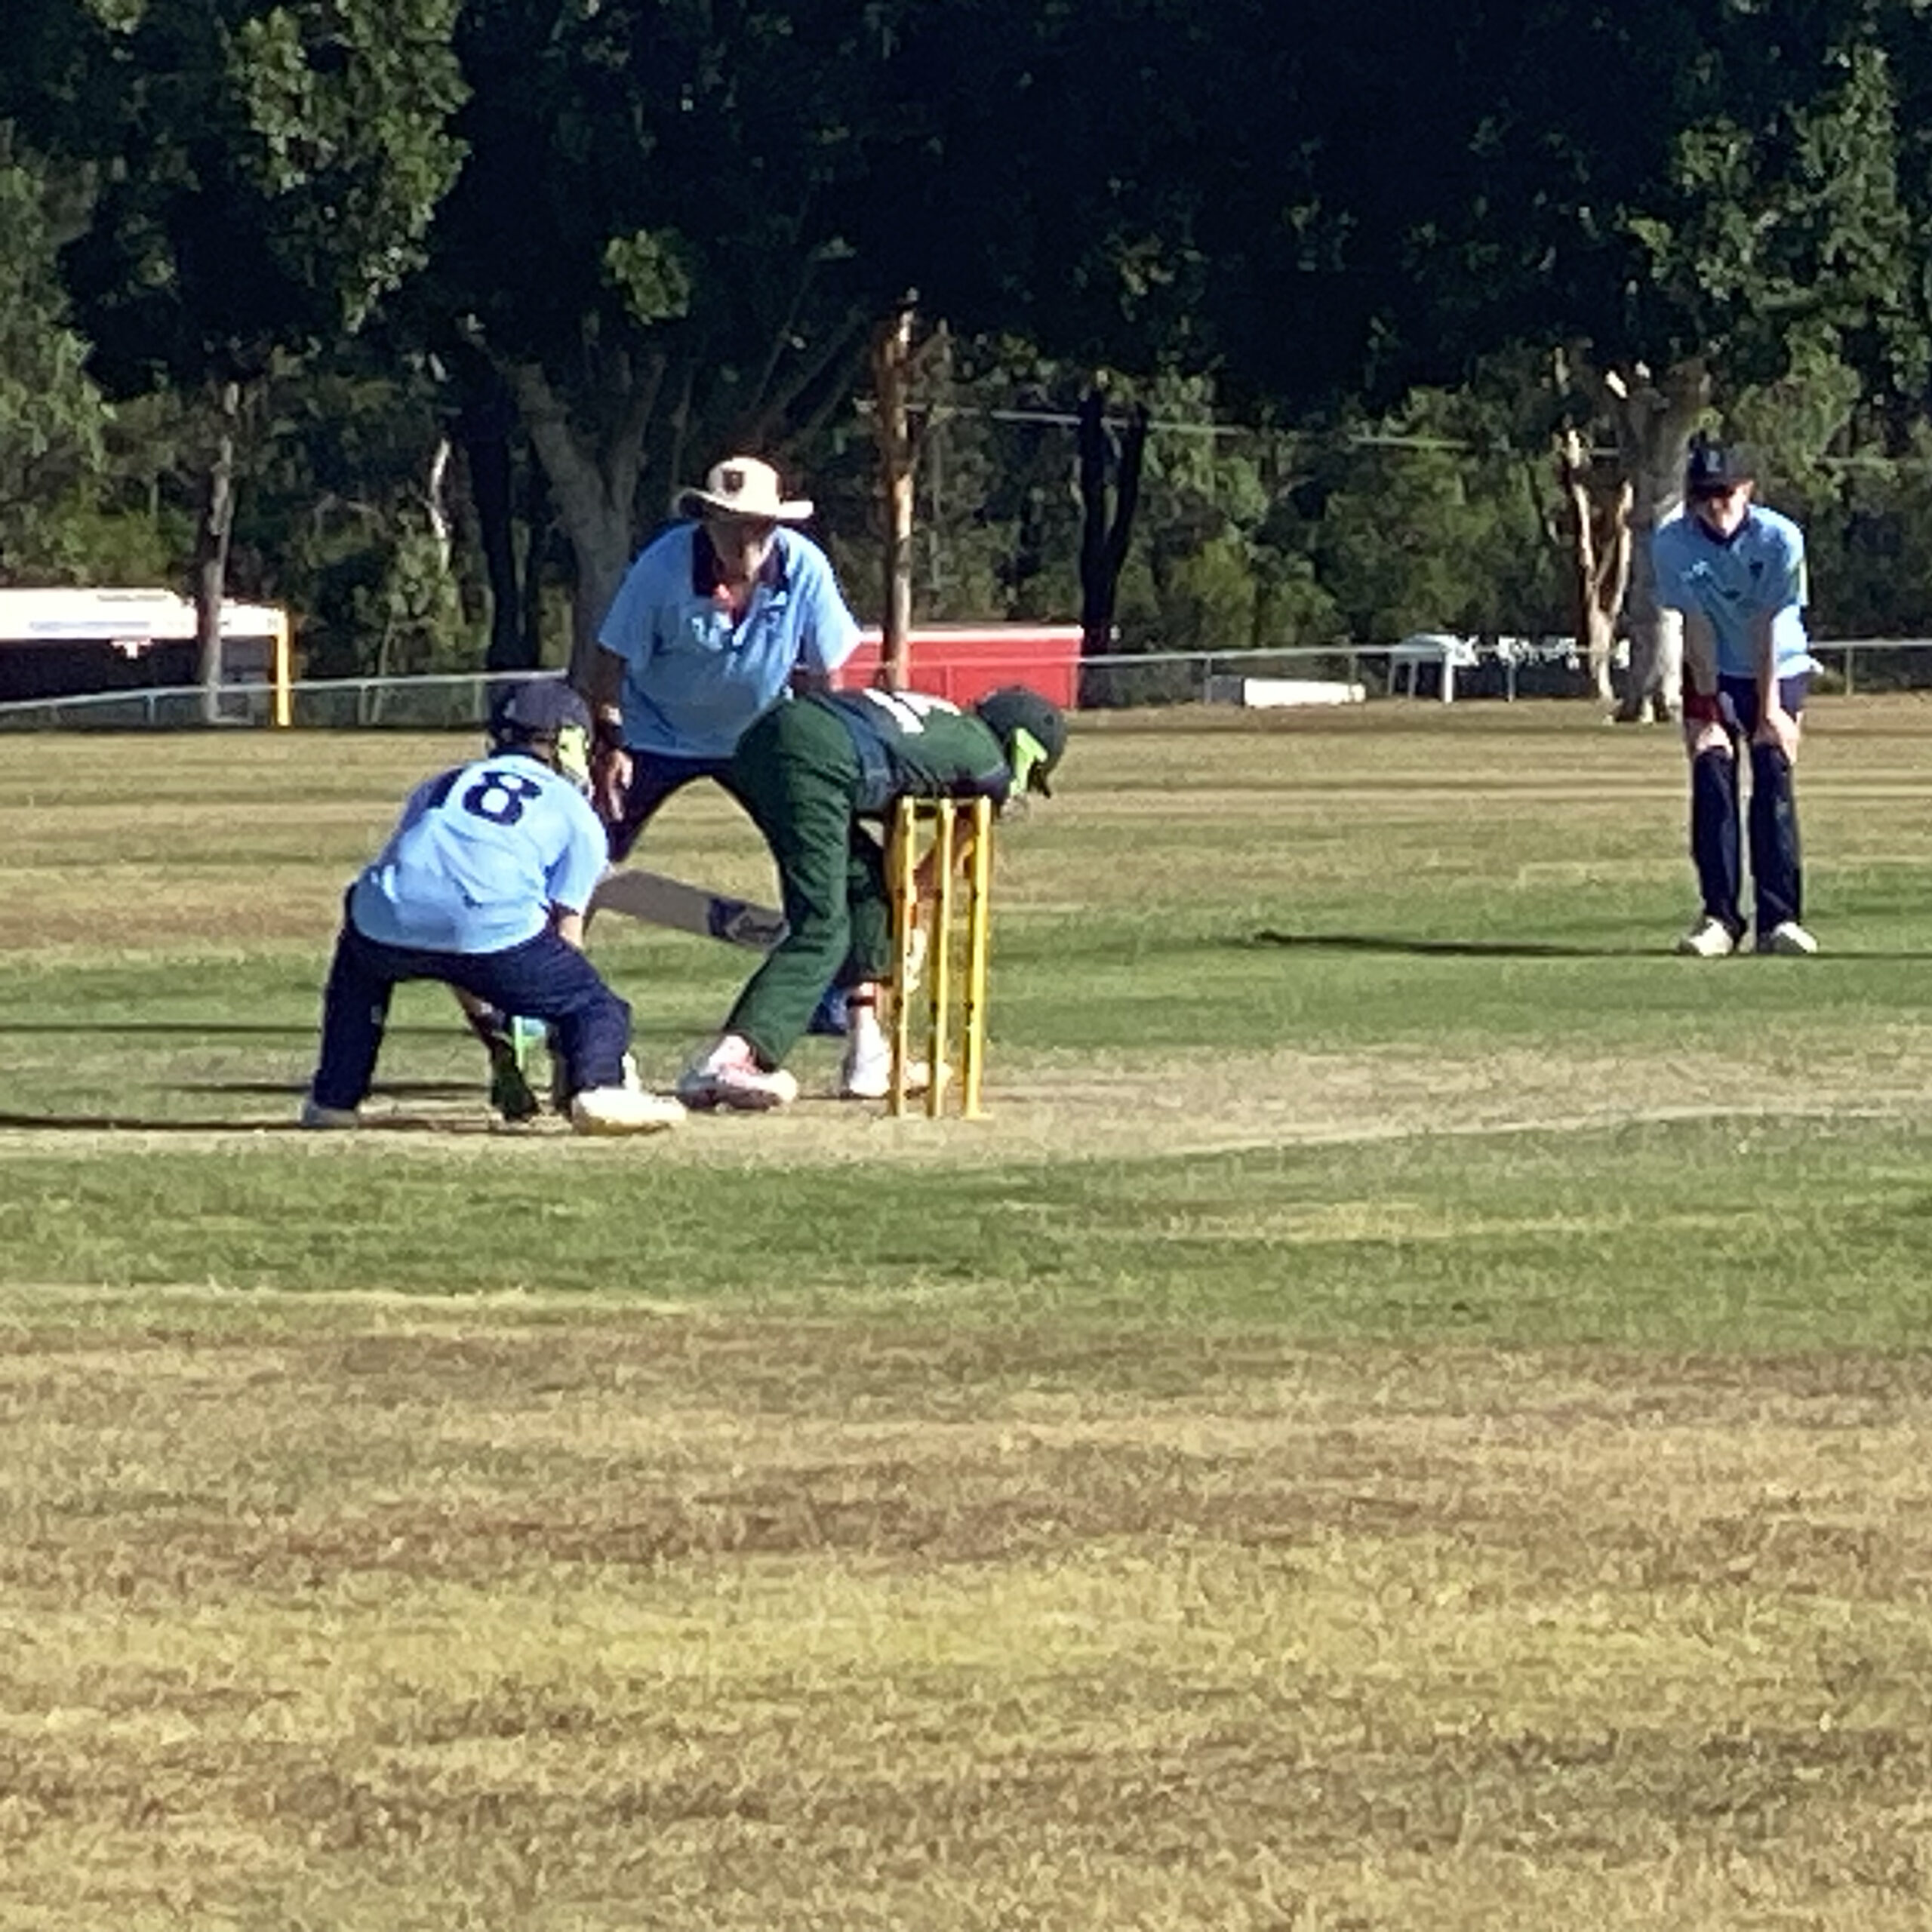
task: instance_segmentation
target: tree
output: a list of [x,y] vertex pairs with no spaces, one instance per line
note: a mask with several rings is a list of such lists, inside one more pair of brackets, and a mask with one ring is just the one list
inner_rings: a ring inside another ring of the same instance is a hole
[[894,127],[878,94],[893,46],[891,5],[855,10],[832,1],[715,8],[693,0],[469,0],[458,42],[472,100],[457,124],[470,155],[435,226],[432,269],[414,291],[411,311],[426,343],[465,340],[490,359],[513,398],[575,552],[574,648],[586,651],[644,525],[666,515],[676,487],[730,448],[757,448],[783,463],[848,406],[872,327],[907,285],[888,266],[861,257],[851,237],[875,151]]
[[85,568],[75,549],[76,525],[94,505],[94,481],[103,461],[107,408],[85,371],[86,344],[69,325],[66,296],[59,281],[50,185],[38,158],[21,149],[0,122],[0,581],[72,576]]
[[[1656,20],[1558,7],[1540,16],[1562,29],[1560,48],[1531,20],[1503,103],[1470,135],[1482,189],[1460,223],[1444,220],[1425,258],[1479,325],[1498,327],[1527,300],[1547,340],[1586,343],[1597,382],[1595,419],[1611,428],[1629,494],[1631,675],[1619,715],[1675,710],[1681,652],[1674,619],[1657,607],[1649,565],[1649,532],[1678,509],[1686,441],[1714,402],[1818,360],[1860,361],[1875,387],[1915,389],[1925,368],[1924,329],[1908,269],[1912,238],[1900,188],[1897,91],[1885,38],[1901,14],[1890,5],[1825,6],[1794,0],[1747,8],[1718,1]],[[1534,109],[1552,64],[1578,84],[1553,96],[1566,109],[1585,105],[1566,129]],[[1539,150],[1562,171],[1533,165]]]
[[1568,543],[1576,632],[1592,691],[1599,700],[1609,704],[1615,697],[1611,675],[1617,626],[1629,579],[1632,548],[1630,514],[1634,490],[1628,477],[1617,473],[1608,476],[1573,423],[1558,433],[1555,464],[1569,520]]
[[430,214],[452,178],[460,151],[447,126],[462,91],[450,42],[458,0],[97,0],[73,15],[65,41],[42,42],[42,66],[51,78],[32,111],[70,170],[86,172],[97,186],[85,229],[67,250],[68,276],[101,380],[114,392],[132,395],[168,383],[206,397],[211,448],[195,574],[205,683],[218,675],[221,600],[233,519],[235,440],[249,389],[263,383],[273,361],[358,331],[417,263]]

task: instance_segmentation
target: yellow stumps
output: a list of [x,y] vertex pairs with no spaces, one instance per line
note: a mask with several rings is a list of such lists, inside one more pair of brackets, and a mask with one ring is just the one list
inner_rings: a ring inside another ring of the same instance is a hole
[[901,798],[895,808],[888,857],[894,951],[890,1112],[901,1115],[907,1111],[909,1068],[915,1059],[915,981],[924,973],[924,1055],[927,1067],[925,1112],[935,1118],[944,1112],[947,1091],[956,1084],[962,1117],[981,1116],[985,1057],[993,817],[990,800]]

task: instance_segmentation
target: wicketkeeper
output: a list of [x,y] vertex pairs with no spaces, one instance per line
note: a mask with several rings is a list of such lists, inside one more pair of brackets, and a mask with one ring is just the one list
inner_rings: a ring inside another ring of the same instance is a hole
[[635,1134],[669,1128],[683,1116],[677,1101],[640,1090],[629,1070],[630,1008],[605,983],[582,949],[582,913],[606,863],[605,829],[587,801],[590,716],[583,700],[559,681],[534,680],[505,692],[493,713],[488,755],[439,774],[416,788],[384,849],[350,886],[325,993],[319,1063],[300,1116],[304,1127],[352,1128],[374,1077],[395,986],[413,980],[449,984],[472,1010],[481,1004],[547,1024],[564,1064],[572,1125],[585,1134]]
[[844,1098],[882,1098],[890,1085],[890,1045],[875,1011],[878,984],[889,973],[893,945],[882,830],[900,797],[992,798],[997,807],[1028,791],[1043,794],[1066,747],[1066,726],[1060,709],[1031,689],[1013,686],[989,695],[966,711],[934,696],[870,690],[801,697],[776,706],[749,728],[734,755],[731,783],[768,842],[779,872],[788,932],[740,992],[718,1040],[688,1067],[678,1083],[678,1096],[688,1105],[761,1110],[786,1104],[797,1097],[797,1081],[783,1066],[828,983],[848,989],[851,1018],[838,1090]]

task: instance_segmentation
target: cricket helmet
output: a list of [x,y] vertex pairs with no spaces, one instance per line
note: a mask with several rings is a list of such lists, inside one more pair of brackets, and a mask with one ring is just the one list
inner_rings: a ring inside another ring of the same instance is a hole
[[997,690],[978,700],[973,709],[999,740],[1022,789],[1051,796],[1048,779],[1065,752],[1067,735],[1066,720],[1060,709],[1029,688],[1014,685]]
[[592,720],[586,702],[567,684],[558,678],[534,678],[503,688],[493,703],[488,728],[488,747],[492,752],[532,750],[583,789],[589,788]]

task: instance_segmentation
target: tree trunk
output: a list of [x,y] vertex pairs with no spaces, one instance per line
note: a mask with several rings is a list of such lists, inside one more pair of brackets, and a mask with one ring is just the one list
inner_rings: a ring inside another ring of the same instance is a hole
[[[1127,556],[1137,503],[1149,417],[1144,405],[1136,405],[1121,436],[1117,456],[1104,417],[1104,396],[1097,389],[1089,391],[1080,405],[1078,429],[1078,475],[1083,519],[1080,568],[1082,594],[1083,657],[1111,652],[1118,583]],[[1109,509],[1107,475],[1111,459],[1117,467],[1112,503]]]
[[881,681],[888,691],[904,691],[911,683],[909,634],[912,621],[912,578],[914,497],[914,460],[908,408],[914,311],[908,303],[879,329],[875,338],[872,360],[875,408],[875,423],[880,463],[880,485],[884,517],[881,587],[883,595]]
[[1631,556],[1629,515],[1634,491],[1629,478],[1606,478],[1592,461],[1580,433],[1567,427],[1558,438],[1557,465],[1559,481],[1570,509],[1570,556],[1577,649],[1587,669],[1593,694],[1601,703],[1614,702],[1612,669],[1617,624],[1628,585]]
[[217,386],[218,416],[214,450],[209,470],[205,509],[197,544],[194,574],[198,648],[198,673],[203,722],[211,724],[220,722],[223,663],[222,617],[226,595],[226,573],[232,527],[235,435],[239,406],[239,384],[230,380]]
[[555,549],[555,523],[547,478],[540,463],[532,462],[525,466],[521,514],[525,537],[521,567],[521,600],[518,613],[523,654],[518,669],[536,669],[542,661],[544,627],[543,590],[546,569]]
[[576,569],[572,598],[573,635],[568,675],[581,688],[586,687],[598,632],[631,560],[634,536],[634,507],[642,464],[643,437],[663,367],[660,360],[644,384],[620,383],[625,401],[617,426],[607,441],[595,445],[572,423],[566,406],[540,365],[519,363],[506,373],[572,550]]
[[493,371],[481,378],[484,387],[467,402],[459,420],[458,433],[465,449],[491,601],[490,636],[485,664],[492,672],[534,669],[537,638],[526,633],[514,542],[513,476],[510,441],[513,411],[507,392]]
[[1681,712],[1683,646],[1681,618],[1658,604],[1650,546],[1655,529],[1681,508],[1683,471],[1690,434],[1709,401],[1710,379],[1704,363],[1695,358],[1674,365],[1658,380],[1640,362],[1627,375],[1611,371],[1603,380],[1623,468],[1632,485],[1632,499],[1628,519],[1631,552],[1626,608],[1632,649],[1629,679],[1616,716],[1620,721],[1638,722],[1673,718]]

